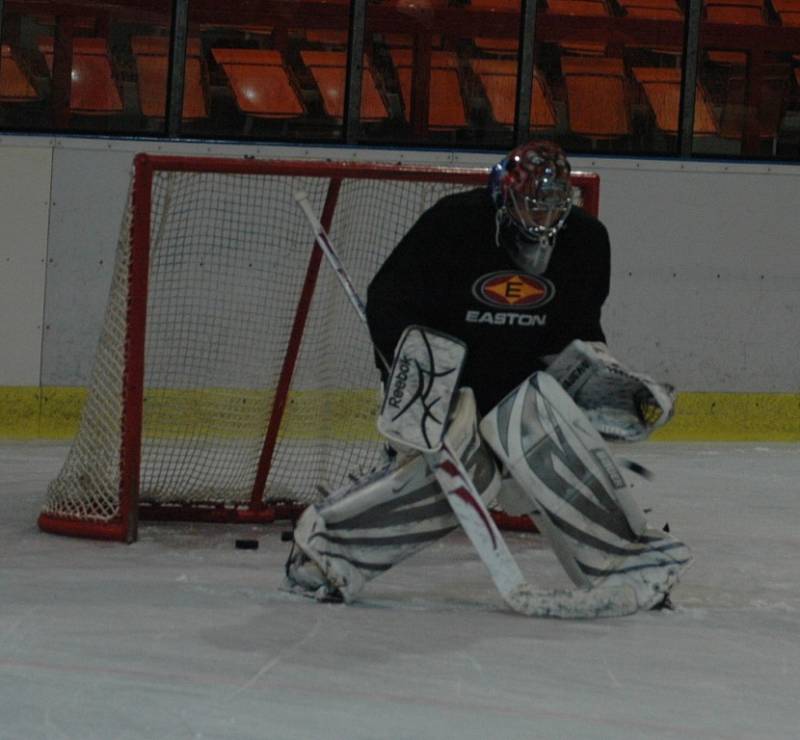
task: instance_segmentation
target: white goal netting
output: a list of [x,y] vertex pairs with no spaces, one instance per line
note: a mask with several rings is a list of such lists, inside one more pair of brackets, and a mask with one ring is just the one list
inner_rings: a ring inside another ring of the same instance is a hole
[[[252,171],[234,173],[215,171],[214,161],[192,160],[192,172],[154,168],[147,208],[132,195],[123,221],[108,305],[80,428],[61,472],[49,487],[43,518],[53,530],[53,522],[111,522],[121,517],[120,491],[126,488],[123,475],[136,479],[127,485],[138,492],[138,504],[189,509],[213,506],[259,508],[278,498],[306,504],[318,497],[318,486],[333,487],[379,460],[381,446],[375,430],[378,376],[367,334],[327,264],[321,264],[302,338],[274,449],[266,461],[263,450],[287,354],[292,356],[291,336],[313,246],[313,235],[292,194],[304,189],[318,214],[322,214],[331,182],[340,178],[327,164],[316,175],[309,164],[303,174],[272,174],[268,163],[253,165]],[[328,232],[360,295],[385,257],[421,213],[446,193],[482,184],[485,174],[473,171],[474,185],[431,172],[425,182],[382,176],[351,177],[345,165]],[[146,315],[143,357],[131,341],[131,300],[145,285],[131,274],[136,219],[149,219],[149,266],[146,272]],[[131,404],[130,379],[136,375],[137,362],[143,364],[143,402]],[[137,436],[140,415],[141,463],[133,472],[124,460]],[[262,491],[254,490],[260,462],[270,469]]]

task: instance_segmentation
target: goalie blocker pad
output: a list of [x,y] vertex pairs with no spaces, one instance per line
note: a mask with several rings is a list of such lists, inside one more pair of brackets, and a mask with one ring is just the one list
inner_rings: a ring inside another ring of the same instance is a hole
[[674,413],[675,391],[671,386],[657,382],[648,375],[631,371],[611,355],[604,343],[574,340],[548,365],[547,372],[558,380],[579,407],[583,409],[592,425],[605,437],[612,440],[635,441],[645,439],[655,429],[667,423]]
[[674,585],[693,557],[686,545],[665,532],[649,529],[642,511],[634,499],[605,442],[555,379],[547,373],[541,372],[533,375],[500,403],[480,424],[481,434],[530,499],[531,509],[538,512],[536,522],[573,582],[580,587],[629,586],[635,590],[639,608],[647,609],[659,603]]
[[410,326],[403,332],[395,350],[394,361],[386,386],[384,399],[377,424],[379,432],[390,441],[422,451],[433,451],[439,449],[458,385],[466,353],[466,345],[453,337],[422,326]]

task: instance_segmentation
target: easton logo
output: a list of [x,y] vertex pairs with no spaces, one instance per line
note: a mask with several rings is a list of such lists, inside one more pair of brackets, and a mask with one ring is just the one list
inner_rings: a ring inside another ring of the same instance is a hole
[[483,276],[474,283],[472,291],[475,298],[486,305],[494,307],[502,307],[508,310],[525,310],[543,305],[551,300],[555,292],[554,287],[550,281],[540,277],[522,273],[505,271]]

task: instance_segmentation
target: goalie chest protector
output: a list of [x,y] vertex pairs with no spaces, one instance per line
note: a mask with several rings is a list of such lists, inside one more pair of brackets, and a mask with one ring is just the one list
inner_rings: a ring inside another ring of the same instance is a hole
[[609,243],[604,225],[579,208],[573,208],[558,237],[548,270],[541,276],[528,275],[515,266],[504,249],[496,247],[494,207],[483,188],[445,197],[424,214],[395,249],[370,284],[367,305],[369,324],[376,345],[389,358],[403,330],[410,324],[426,326],[461,339],[469,348],[461,382],[473,389],[480,413],[485,414],[533,371],[544,368],[541,356],[557,353],[573,339],[605,341],[600,324],[601,307],[609,291]]

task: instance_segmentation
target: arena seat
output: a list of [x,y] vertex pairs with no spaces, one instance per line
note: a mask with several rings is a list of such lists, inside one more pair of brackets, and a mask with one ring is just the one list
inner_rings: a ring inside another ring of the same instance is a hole
[[280,52],[272,50],[214,48],[211,56],[220,66],[227,77],[239,110],[246,115],[268,118],[282,118],[297,117],[304,114],[305,109],[285,68]]
[[[123,111],[123,103],[114,77],[108,45],[104,38],[77,37],[73,39],[71,81],[69,106],[71,111],[82,114],[101,115]],[[51,75],[53,70],[54,42],[53,37],[44,37],[38,41],[38,48],[44,56]]]
[[[762,139],[773,139],[777,137],[786,100],[786,95],[790,79],[790,69],[788,65],[777,64],[767,67],[759,85],[760,100],[757,112],[758,136]],[[725,138],[738,139],[744,135],[748,115],[752,113],[752,106],[744,105],[748,91],[748,80],[744,74],[735,74],[728,78],[725,100],[720,115],[720,135]]]
[[307,41],[322,44],[328,46],[346,47],[348,40],[348,31],[344,30],[326,29],[307,29],[304,34]]
[[[631,18],[682,23],[685,19],[683,10],[677,0],[617,0],[625,15]],[[669,45],[652,45],[644,46],[631,39],[627,46],[644,48],[655,53],[669,55],[677,58],[682,54],[683,48],[680,42]]]
[[[518,37],[494,37],[474,36],[473,40],[477,48],[493,54],[515,55],[518,47]],[[486,13],[515,14],[519,17],[521,10],[521,0],[470,0],[467,8],[471,11]]]
[[[309,69],[319,89],[326,114],[339,120],[343,119],[347,55],[345,51],[316,51],[304,50],[299,53],[303,62]],[[366,54],[363,59],[362,92],[360,114],[362,122],[375,122],[389,117],[389,111],[378,90]]]
[[638,18],[657,20],[664,20],[681,21],[685,18],[683,12],[677,0],[616,0],[627,16]]
[[772,0],[772,5],[779,18],[782,25],[789,27],[796,27],[800,26],[800,0]]
[[[635,67],[632,71],[635,78],[642,88],[645,96],[654,114],[657,128],[668,135],[677,136],[679,129],[679,115],[681,94],[682,72],[677,68],[661,68]],[[694,135],[714,135],[719,133],[719,128],[706,92],[702,85],[698,82],[695,102],[694,125]]]
[[610,15],[610,10],[605,0],[547,0],[547,10],[554,14],[563,15],[596,16],[606,16]]
[[[761,26],[766,25],[763,0],[705,0],[704,6],[706,22],[752,26]],[[706,53],[709,60],[719,65],[734,67],[744,67],[747,62],[747,56],[744,52],[717,50],[710,50]]]
[[[431,129],[453,129],[465,126],[467,122],[466,110],[460,86],[457,57],[454,53],[446,51],[432,51],[431,56],[430,81],[428,91],[429,102],[428,125]],[[404,113],[406,120],[410,121],[412,94],[413,64],[413,52],[409,49],[391,49],[390,54],[397,73],[404,105]]]
[[39,97],[31,81],[15,59],[10,44],[3,44],[0,59],[0,101],[7,102],[23,102],[35,100]]
[[[596,17],[607,17],[612,14],[606,0],[547,0],[547,13],[558,15]],[[606,53],[607,47],[606,43],[601,41],[566,40],[559,43],[560,48],[567,52],[577,54],[602,56]]]
[[763,0],[705,0],[705,14],[707,22],[758,26],[766,24]]
[[570,131],[595,140],[625,136],[631,134],[630,115],[626,86],[627,80],[622,59],[574,56],[562,56],[561,65],[566,87]]
[[469,0],[469,7],[474,10],[478,10],[491,12],[512,13],[521,11],[521,0]]
[[475,46],[482,51],[493,55],[511,57],[516,57],[518,48],[518,42],[517,38],[512,38],[475,36],[473,39]]
[[[509,60],[483,59],[472,59],[470,64],[482,83],[491,106],[494,119],[497,123],[508,126],[514,126],[515,104],[517,77],[517,62]],[[531,128],[536,129],[553,128],[557,122],[552,99],[545,81],[539,72],[535,70],[531,106]]]
[[[131,38],[131,48],[136,61],[137,73],[137,87],[141,111],[146,117],[163,118],[166,112],[167,80],[169,61],[169,39],[165,37],[138,36]],[[190,39],[187,45],[182,116],[183,120],[194,120],[207,117],[208,113],[205,88],[201,45],[199,39]]]

